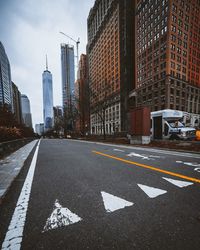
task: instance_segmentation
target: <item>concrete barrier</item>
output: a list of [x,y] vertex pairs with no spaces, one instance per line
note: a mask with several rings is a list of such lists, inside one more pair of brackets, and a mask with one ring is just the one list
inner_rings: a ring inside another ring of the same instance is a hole
[[26,144],[32,141],[33,140],[35,139],[33,138],[23,138],[25,139],[21,139],[5,142],[0,143],[0,158],[2,158],[15,151],[21,147],[22,147]]

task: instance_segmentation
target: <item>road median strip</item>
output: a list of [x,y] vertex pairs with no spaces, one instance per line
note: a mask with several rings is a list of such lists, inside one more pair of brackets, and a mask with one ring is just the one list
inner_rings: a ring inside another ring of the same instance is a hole
[[107,154],[97,151],[91,151],[95,154],[103,156],[109,158],[113,159],[129,164],[138,166],[144,168],[159,172],[173,176],[181,178],[187,180],[192,181],[198,183],[200,183],[200,179],[195,178],[191,177],[190,177],[173,172],[165,170],[151,166],[144,164],[140,164],[142,163],[135,162],[121,158],[111,155]]

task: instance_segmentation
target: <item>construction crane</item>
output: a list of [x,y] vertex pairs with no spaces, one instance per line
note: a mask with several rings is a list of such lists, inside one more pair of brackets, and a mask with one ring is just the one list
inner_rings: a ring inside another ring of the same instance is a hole
[[77,42],[76,40],[72,38],[68,35],[63,32],[60,31],[59,33],[67,37],[71,40],[76,43],[77,57],[77,66],[78,68],[79,58],[79,50],[78,49],[80,41],[80,38],[78,38]]

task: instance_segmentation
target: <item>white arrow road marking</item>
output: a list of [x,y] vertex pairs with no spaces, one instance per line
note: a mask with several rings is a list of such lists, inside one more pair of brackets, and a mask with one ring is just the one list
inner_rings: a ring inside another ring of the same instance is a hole
[[154,198],[165,193],[167,193],[167,191],[165,190],[160,189],[152,187],[146,186],[147,185],[137,184],[150,198]]
[[176,186],[181,187],[179,188],[185,187],[190,185],[194,185],[193,184],[192,182],[188,182],[184,181],[176,180],[169,178],[162,177],[162,178],[171,183],[175,185]]
[[159,156],[153,155],[149,155],[149,157],[158,158],[166,158],[163,156]]
[[185,165],[197,167],[200,167],[200,164],[195,162],[186,162],[180,161],[176,161],[176,163],[181,163],[179,164],[183,163]]
[[119,149],[113,149],[113,151],[124,152],[126,151]]
[[153,158],[165,158],[165,157],[154,155],[149,155],[141,154],[143,155],[133,152],[130,153],[126,155],[130,157],[131,157],[135,156],[133,157],[138,157],[143,159],[144,161],[144,159],[149,160],[156,160]]
[[144,159],[150,160],[151,159],[147,156],[146,156],[132,152],[130,153],[126,156],[132,157],[133,156],[138,157]]
[[195,168],[194,171],[200,172],[200,168]]
[[49,218],[47,219],[46,224],[42,232],[48,231],[56,228],[61,227],[67,226],[78,222],[82,220],[79,216],[74,213],[71,212],[68,208],[64,208],[59,204],[58,200],[56,200],[54,206],[53,211]]
[[132,206],[134,203],[128,201],[113,195],[105,192],[103,190],[101,193],[103,199],[104,205],[105,208],[107,212],[113,212],[113,211],[121,209],[128,206]]

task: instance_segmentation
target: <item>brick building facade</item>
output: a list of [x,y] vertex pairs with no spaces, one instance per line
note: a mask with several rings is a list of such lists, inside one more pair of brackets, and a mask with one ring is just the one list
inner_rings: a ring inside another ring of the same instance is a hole
[[88,21],[88,44],[87,49],[89,73],[90,108],[90,118],[91,134],[102,134],[104,129],[106,134],[110,134],[117,132],[126,131],[128,126],[127,120],[128,104],[128,99],[129,91],[134,88],[133,70],[134,60],[133,54],[134,42],[134,17],[133,13],[134,5],[134,1],[126,0],[122,1],[118,0],[96,0],[94,5],[89,14]]
[[200,1],[196,0],[139,0],[136,4],[136,48],[136,69],[135,67],[136,84],[137,106],[149,105],[152,111],[160,110],[167,108],[180,110],[192,113],[200,114]]

